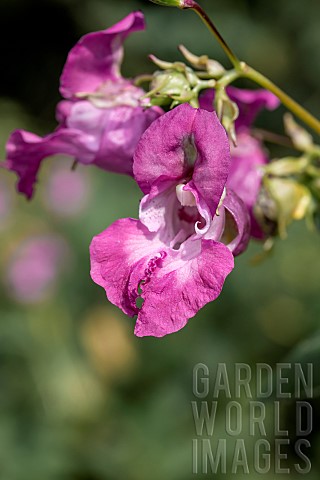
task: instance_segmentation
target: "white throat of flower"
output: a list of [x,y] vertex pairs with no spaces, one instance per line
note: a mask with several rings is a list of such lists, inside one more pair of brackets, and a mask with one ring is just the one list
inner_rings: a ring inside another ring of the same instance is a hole
[[180,184],[176,186],[176,195],[181,205],[185,207],[195,207],[196,205],[196,200],[194,194],[190,191],[184,190],[185,185],[184,184]]

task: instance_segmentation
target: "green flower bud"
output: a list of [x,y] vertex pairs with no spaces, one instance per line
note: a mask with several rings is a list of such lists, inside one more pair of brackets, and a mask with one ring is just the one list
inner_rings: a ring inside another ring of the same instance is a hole
[[295,147],[303,151],[310,151],[313,147],[313,138],[306,130],[296,123],[292,115],[288,113],[284,115],[284,121],[285,129],[287,133],[291,139]]
[[299,158],[293,157],[289,157],[283,158],[279,160],[274,161],[268,164],[264,167],[264,171],[268,174],[278,177],[283,177],[302,174],[305,172],[309,164],[309,158],[303,156]]
[[157,105],[167,105],[171,103],[173,99],[185,98],[190,96],[191,89],[189,81],[185,75],[181,72],[177,72],[176,70],[166,70],[164,71],[159,71],[154,73],[153,79],[150,85],[151,89],[150,96],[152,103],[154,104],[153,100],[156,100]]
[[307,217],[313,208],[313,201],[312,196],[308,188],[291,179],[277,178],[270,178],[265,181],[265,185],[271,198],[273,199],[277,208],[276,218],[278,225],[279,234],[281,238],[285,238],[288,225],[295,220],[300,220]]
[[218,62],[209,58],[207,55],[198,56],[189,51],[184,45],[179,45],[179,49],[182,54],[186,59],[194,68],[207,71],[212,77],[217,78],[222,76],[225,72],[224,67]]
[[155,72],[153,79],[151,83],[151,90],[157,90],[157,95],[176,96],[180,96],[184,93],[190,91],[190,85],[187,79],[184,74],[176,71],[168,71],[163,71]]
[[161,60],[153,55],[148,56],[154,64],[161,69],[154,73],[150,85],[150,91],[143,97],[148,99],[151,105],[170,106],[171,109],[180,104],[188,102],[192,107],[199,108],[199,95],[202,90],[207,89],[214,88],[216,84],[216,79],[204,80],[200,79],[192,68],[188,67],[185,63],[179,62],[169,62]]
[[277,206],[274,200],[270,195],[266,188],[263,185],[260,190],[257,202],[254,207],[254,215],[260,226],[263,231],[267,237],[272,237],[276,235],[278,229],[277,224]]

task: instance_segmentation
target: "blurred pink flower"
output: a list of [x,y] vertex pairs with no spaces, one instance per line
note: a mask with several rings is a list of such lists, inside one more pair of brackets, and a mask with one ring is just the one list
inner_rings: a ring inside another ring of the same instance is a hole
[[71,171],[67,165],[58,165],[52,169],[48,178],[45,190],[44,201],[48,210],[62,217],[70,217],[75,216],[82,212],[86,207],[88,203],[90,194],[90,179],[80,170]]
[[13,202],[12,195],[7,184],[6,183],[2,178],[0,181],[0,230],[2,230],[6,225],[12,210]]
[[22,303],[36,303],[45,300],[52,292],[56,284],[59,275],[65,266],[68,255],[68,249],[64,239],[55,235],[47,236],[36,236],[28,239],[21,243],[11,256],[8,261],[5,281],[7,285],[8,294],[15,300]]

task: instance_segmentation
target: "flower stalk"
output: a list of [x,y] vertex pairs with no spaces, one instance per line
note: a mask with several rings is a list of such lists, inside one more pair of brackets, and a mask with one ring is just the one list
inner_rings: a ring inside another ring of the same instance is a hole
[[259,72],[242,62],[241,63],[240,67],[241,71],[240,76],[248,79],[253,81],[262,87],[268,90],[277,96],[282,103],[286,107],[319,135],[320,135],[320,122],[314,116],[282,90],[275,84],[270,80]]
[[231,49],[211,20],[203,8],[196,2],[192,0],[187,0],[183,3],[186,5],[182,9],[192,9],[200,17],[203,22],[214,36],[222,48],[232,64],[236,69],[240,69],[240,61]]

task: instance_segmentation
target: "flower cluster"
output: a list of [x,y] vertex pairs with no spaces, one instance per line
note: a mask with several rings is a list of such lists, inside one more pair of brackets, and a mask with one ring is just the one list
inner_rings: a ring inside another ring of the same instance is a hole
[[[123,219],[116,222],[94,239],[91,245],[92,279],[104,288],[110,301],[132,316],[138,315],[135,332],[138,336],[152,335],[160,337],[181,329],[189,318],[193,317],[201,307],[219,296],[226,277],[234,267],[233,255],[244,250],[248,241],[248,213],[243,203],[232,190],[225,189],[230,163],[229,143],[225,132],[216,115],[184,104],[156,120],[143,135],[136,149],[133,166],[135,179],[145,195],[140,204],[139,220]],[[237,228],[235,236],[227,237],[233,227]],[[140,296],[144,302],[140,308],[137,301]]]
[[[280,223],[277,217],[268,217],[262,206],[261,196],[265,187],[264,178],[277,175],[261,139],[255,136],[251,126],[261,109],[276,109],[279,99],[267,90],[245,90],[229,86],[231,76],[218,63],[205,56],[196,57],[181,46],[181,51],[198,72],[180,62],[170,63],[152,59],[163,70],[150,77],[150,91],[146,94],[135,81],[123,78],[120,72],[125,38],[132,32],[144,29],[144,18],[142,12],[133,12],[117,24],[106,30],[85,35],[70,52],[61,77],[60,91],[64,99],[57,106],[58,127],[54,132],[43,137],[21,130],[13,132],[7,144],[6,168],[18,174],[18,191],[31,198],[42,160],[51,155],[63,154],[82,164],[93,164],[105,170],[133,176],[143,194],[137,219],[127,218],[118,220],[93,239],[90,248],[92,280],[105,289],[108,300],[128,315],[136,318],[135,335],[161,337],[179,330],[205,305],[218,297],[227,277],[234,267],[234,258],[246,249],[251,237],[265,240],[269,234],[268,222]],[[55,180],[51,198],[56,198],[54,190],[61,188]]]
[[145,29],[144,18],[142,12],[134,12],[109,29],[84,35],[70,52],[60,79],[60,92],[64,99],[57,105],[56,116],[59,124],[54,132],[42,138],[32,133],[21,130],[14,131],[7,144],[7,168],[16,172],[19,178],[18,191],[31,198],[41,163],[44,158],[58,154],[64,154],[83,164],[89,165],[93,164],[105,170],[131,175],[133,154],[139,138],[146,128],[163,112],[157,106],[145,110],[143,97],[144,91],[134,85],[132,81],[122,77],[120,71],[123,54],[123,42],[130,33]]

